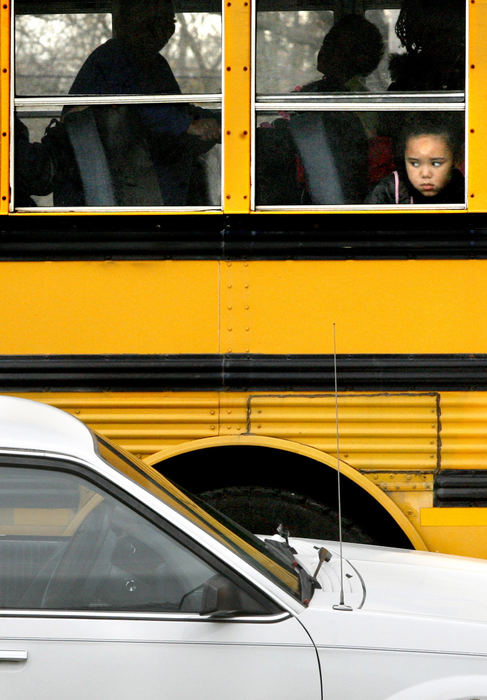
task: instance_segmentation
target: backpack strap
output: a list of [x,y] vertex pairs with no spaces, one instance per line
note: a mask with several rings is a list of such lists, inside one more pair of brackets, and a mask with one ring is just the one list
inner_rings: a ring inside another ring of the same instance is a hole
[[[396,170],[393,172],[395,184],[395,203],[399,205],[399,188],[400,184],[398,171]],[[414,204],[414,200],[412,194],[410,197],[410,204]]]
[[395,186],[395,203],[398,204],[399,202],[399,176],[397,170],[393,171]]

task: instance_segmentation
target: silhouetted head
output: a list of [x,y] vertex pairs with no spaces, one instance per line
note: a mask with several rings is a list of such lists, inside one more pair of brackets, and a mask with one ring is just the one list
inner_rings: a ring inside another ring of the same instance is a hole
[[317,70],[328,78],[338,78],[342,82],[346,82],[355,76],[367,76],[376,68],[383,54],[384,46],[379,29],[373,24],[359,15],[350,14],[345,16],[335,24],[325,37],[317,58]]
[[403,0],[401,10],[396,24],[395,31],[403,46],[409,54],[426,55],[434,60],[447,62],[456,61],[459,56],[463,56],[465,51],[465,0]]
[[149,54],[159,52],[168,42],[174,33],[176,24],[174,7],[172,0],[119,0],[114,9],[114,35],[128,42],[140,53]]

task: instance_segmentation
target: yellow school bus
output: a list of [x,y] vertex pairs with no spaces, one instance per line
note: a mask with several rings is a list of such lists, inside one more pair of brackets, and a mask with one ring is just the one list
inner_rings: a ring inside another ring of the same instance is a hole
[[483,184],[486,156],[487,0],[175,0],[174,8],[165,0],[7,0],[1,4],[0,277],[0,390],[63,408],[257,532],[268,531],[283,522],[293,534],[336,538],[337,474],[333,324],[336,328],[339,432],[345,538],[481,557],[487,556],[487,188]]

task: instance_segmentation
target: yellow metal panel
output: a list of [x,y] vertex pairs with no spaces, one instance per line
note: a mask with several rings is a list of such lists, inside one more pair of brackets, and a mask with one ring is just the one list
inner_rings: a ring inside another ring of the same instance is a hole
[[318,261],[263,261],[220,263],[216,261],[84,262],[0,263],[4,293],[0,316],[1,327],[0,354],[71,353],[196,353],[232,352],[271,353],[332,353],[332,322],[337,321],[339,353],[445,353],[484,353],[487,346],[487,260],[469,261],[389,261],[386,266],[380,261],[340,262]]
[[145,456],[159,452],[168,446],[191,440],[217,436],[218,429],[219,398],[217,393],[192,393],[188,394],[127,392],[113,393],[44,393],[22,394],[26,398],[32,398],[68,411],[95,430],[116,442],[129,451],[139,456]]
[[465,469],[487,469],[487,394],[483,392],[470,393],[452,392],[441,392],[441,417],[442,431],[441,435],[442,449],[441,464],[442,468]]
[[221,309],[220,348],[220,353],[246,353],[250,352],[252,332],[251,322],[249,262],[239,263],[228,261],[221,263],[220,286]]
[[451,508],[422,508],[420,512],[421,526],[450,526],[458,527],[487,526],[487,508],[464,508],[455,507]]
[[88,262],[0,263],[2,287],[0,354],[167,353],[218,353],[218,262],[155,261],[147,262],[133,261],[111,262]]
[[246,0],[234,0],[224,3],[225,48],[224,71],[224,101],[225,125],[223,134],[224,144],[224,207],[226,213],[244,213],[250,210],[250,107],[251,87],[250,36],[251,17],[250,2]]
[[433,551],[440,551],[464,556],[487,557],[487,508],[420,508],[420,532],[429,549]]
[[[330,409],[334,400],[332,396],[250,396],[246,394],[190,393],[149,393],[73,393],[27,394],[23,396],[46,402],[68,411],[92,427],[134,453],[145,456],[159,452],[170,445],[217,436],[236,436],[246,433],[307,444],[333,455],[336,448],[334,416]],[[362,395],[340,397],[340,414],[342,457],[352,465],[368,471],[387,470],[394,482],[402,480],[410,484],[414,491],[425,477],[393,476],[392,471],[433,471],[436,465],[436,426],[430,415],[435,398],[418,395],[384,396]],[[368,479],[383,482],[388,480],[388,476],[370,474]],[[302,421],[302,409],[307,402],[308,422]],[[369,422],[367,403],[374,414],[374,423]],[[356,405],[361,405],[363,422],[359,421]],[[296,422],[295,405],[300,406],[300,420]]]
[[[434,470],[437,465],[438,429],[436,396],[419,394],[379,395],[362,394],[339,396],[340,446],[342,458],[354,467],[363,470]],[[307,444],[336,457],[335,399],[333,395],[290,395],[283,396],[252,395],[249,400],[249,433],[287,439]]]
[[[253,261],[248,263],[248,295],[251,311],[250,351],[254,353],[333,353],[332,324],[337,323],[338,353],[484,353],[487,345],[487,260],[438,260],[406,261],[313,261]],[[236,266],[244,263],[233,263],[234,275]]]
[[[416,496],[419,492],[423,496],[425,492],[432,491],[433,487],[433,473],[417,472],[392,472],[388,473],[384,471],[376,473],[367,472],[368,478],[385,492],[392,493],[401,492]],[[427,506],[431,505],[431,494]]]
[[485,118],[487,103],[485,88],[487,81],[487,44],[485,40],[487,33],[487,0],[473,0],[469,2],[470,16],[470,26],[469,37],[470,41],[469,66],[469,117],[468,134],[469,138],[468,159],[468,210],[478,212],[487,210],[487,194],[485,186],[485,164],[487,160],[487,124]]
[[[331,455],[335,453],[335,426],[334,399],[333,395],[293,394],[250,395],[246,393],[130,393],[37,393],[24,396],[49,403],[69,411],[88,424],[137,454],[150,455],[173,445],[214,436],[236,436],[246,433],[283,439],[310,445]],[[487,469],[487,445],[483,436],[487,434],[487,393],[443,392],[440,397],[440,412],[437,416],[436,396],[431,394],[340,395],[339,405],[342,458],[387,491],[418,490],[421,482],[428,491],[431,487],[430,476],[437,467],[459,469]],[[438,456],[438,433],[440,437],[441,452]]]
[[9,105],[10,83],[10,2],[7,0],[0,4],[0,213],[8,213],[9,199]]

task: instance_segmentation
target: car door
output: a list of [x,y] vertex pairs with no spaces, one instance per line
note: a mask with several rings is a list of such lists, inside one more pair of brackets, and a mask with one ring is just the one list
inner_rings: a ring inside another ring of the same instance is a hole
[[[298,697],[321,698],[321,685],[316,651],[300,623],[240,576],[226,569],[225,564],[169,524],[112,489],[81,476],[73,466],[30,457],[11,459],[0,465],[0,679],[3,700],[39,698],[81,700],[89,698],[152,699],[259,698],[284,700]],[[208,604],[208,582],[231,581],[230,607],[223,618],[201,617],[201,607]]]

